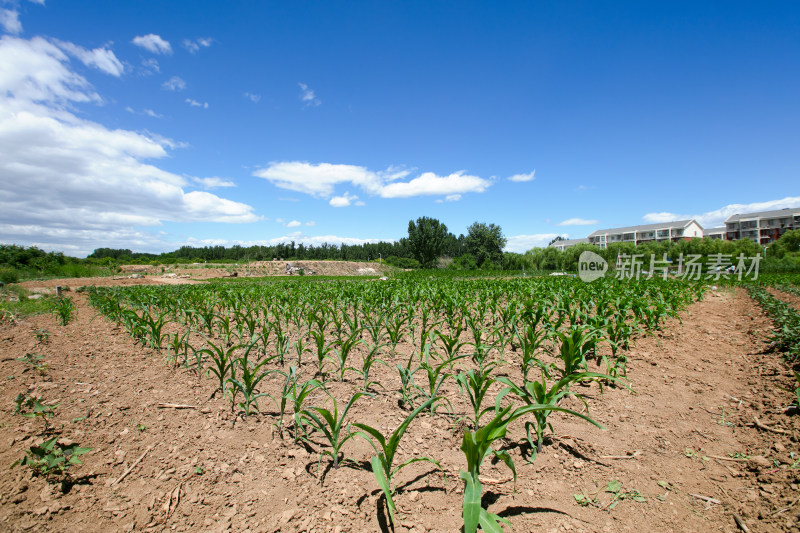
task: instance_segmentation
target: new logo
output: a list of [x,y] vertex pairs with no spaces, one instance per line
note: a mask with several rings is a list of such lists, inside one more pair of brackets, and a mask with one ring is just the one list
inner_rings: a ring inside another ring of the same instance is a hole
[[579,257],[578,265],[579,277],[585,282],[591,282],[604,276],[608,269],[608,265],[605,259],[593,252],[589,251],[583,251]]

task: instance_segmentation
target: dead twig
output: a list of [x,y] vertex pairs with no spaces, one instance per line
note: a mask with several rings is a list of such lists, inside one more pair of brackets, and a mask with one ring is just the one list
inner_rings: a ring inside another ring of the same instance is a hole
[[689,493],[689,496],[696,498],[709,503],[718,504],[723,503],[719,500],[711,497],[695,494]]
[[112,486],[119,483],[127,477],[136,466],[140,463],[153,447],[151,444],[138,459],[131,464],[121,476],[111,483]]
[[760,429],[772,432],[779,434],[783,434],[787,433],[783,430],[777,428],[773,428],[769,426],[767,426],[760,422],[761,421],[757,418],[759,417],[754,417],[754,422],[756,427]]
[[745,533],[749,533],[751,531],[750,530],[743,520],[739,515],[735,514],[732,515],[737,526]]
[[508,482],[513,480],[513,476],[505,479],[499,479],[486,478],[480,477],[479,479],[482,484],[486,484],[495,485],[504,484]]
[[183,404],[158,403],[157,407],[160,408],[185,409],[198,409],[198,407],[193,405]]

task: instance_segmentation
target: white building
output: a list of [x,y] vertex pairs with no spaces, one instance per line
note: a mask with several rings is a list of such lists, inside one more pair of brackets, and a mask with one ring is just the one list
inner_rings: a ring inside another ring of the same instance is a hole
[[704,229],[703,236],[708,238],[715,239],[727,240],[727,228],[724,226],[719,227]]
[[759,244],[765,245],[775,241],[788,230],[800,229],[800,208],[788,208],[786,209],[733,215],[725,220],[727,240],[749,239]]
[[677,221],[600,230],[591,233],[588,237],[589,242],[599,247],[604,248],[613,243],[628,243],[636,245],[647,242],[676,241],[703,237],[703,228],[695,221],[695,219]]
[[568,248],[574,246],[578,244],[589,244],[589,238],[583,238],[581,239],[561,239],[553,242],[549,246],[557,249],[563,252]]

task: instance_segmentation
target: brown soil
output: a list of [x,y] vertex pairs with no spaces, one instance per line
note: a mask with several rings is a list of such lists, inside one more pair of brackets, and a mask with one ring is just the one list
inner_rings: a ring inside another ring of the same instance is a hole
[[125,265],[121,267],[124,274],[138,273],[148,275],[157,275],[161,273],[173,273],[179,276],[188,276],[192,279],[205,279],[229,276],[235,273],[240,277],[286,276],[286,264],[312,272],[316,275],[333,276],[372,276],[381,275],[393,268],[377,262],[325,261],[259,261],[246,264],[219,264],[165,265],[154,266],[138,265]]
[[[253,262],[248,265],[202,264],[173,266],[169,265],[122,265],[120,275],[108,277],[74,278],[25,281],[17,284],[31,292],[45,294],[54,293],[57,285],[71,290],[84,286],[117,286],[179,284],[196,284],[208,279],[236,276],[243,277],[286,276],[285,269],[286,262]],[[331,276],[381,276],[393,268],[377,262],[320,261],[291,261],[291,266],[311,271],[314,275]]]
[[[364,466],[372,451],[362,439],[352,439],[345,445],[344,454],[358,462],[332,470],[318,439],[309,450],[277,435],[270,400],[261,398],[266,415],[235,418],[226,399],[212,396],[214,382],[184,369],[169,369],[163,356],[132,342],[122,329],[95,315],[84,294],[76,294],[77,320],[63,327],[46,315],[0,326],[3,386],[0,399],[0,527],[4,531],[381,531],[379,493],[371,472]],[[505,466],[486,461],[482,470],[489,510],[511,519],[515,531],[736,531],[735,513],[754,531],[797,530],[800,504],[789,507],[798,495],[800,470],[791,468],[800,422],[782,411],[791,400],[789,371],[777,354],[760,354],[769,322],[743,291],[712,293],[666,327],[664,334],[639,339],[629,354],[629,376],[635,395],[621,388],[582,387],[593,417],[609,429],[603,432],[569,416],[551,415],[556,435],[531,465],[516,444],[523,441],[523,428],[514,425],[508,441],[518,472],[516,491]],[[423,415],[412,424],[401,445],[401,461],[419,453],[439,460],[447,475],[422,476],[433,469],[429,463],[416,463],[400,473],[396,501],[401,514],[397,531],[459,531],[463,484],[457,470],[465,467],[458,424],[443,415]],[[32,477],[25,467],[7,468],[41,437],[42,422],[10,414],[14,396],[29,390],[50,402],[61,401],[51,424],[60,435],[93,449],[74,472],[79,481],[66,494],[43,478]],[[357,401],[348,418],[386,429],[395,427],[405,415],[397,406],[396,373],[381,366],[375,375],[388,389]],[[625,492],[639,491],[646,501],[624,499],[611,509],[611,495],[602,490],[613,480],[620,481]],[[43,354],[49,368],[42,376],[15,359],[27,353]],[[342,401],[358,386],[353,374],[350,382],[332,384],[331,393]],[[458,414],[467,411],[452,382],[444,388]],[[599,500],[598,506],[580,507],[573,496],[580,493]],[[277,394],[282,380],[275,375],[263,388]],[[197,409],[160,408],[161,403],[193,405]],[[46,343],[35,338],[39,327],[51,332]],[[749,454],[751,460],[725,461],[735,453]],[[317,392],[311,400],[320,406],[326,398]],[[752,427],[756,418],[772,431]],[[581,404],[572,398],[566,404],[579,410]],[[129,467],[134,467],[124,480],[114,483]]]

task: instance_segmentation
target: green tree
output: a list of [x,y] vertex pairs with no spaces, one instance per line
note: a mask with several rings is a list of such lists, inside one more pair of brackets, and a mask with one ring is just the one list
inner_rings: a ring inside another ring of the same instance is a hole
[[483,267],[486,262],[498,268],[502,268],[503,253],[502,251],[507,242],[500,227],[494,224],[490,224],[475,222],[468,227],[468,233],[464,240],[464,244],[465,252],[474,257],[478,267]]
[[427,217],[420,217],[415,221],[409,221],[408,232],[408,245],[415,259],[425,268],[432,268],[436,260],[443,252],[448,236],[448,230],[445,224],[436,219]]

